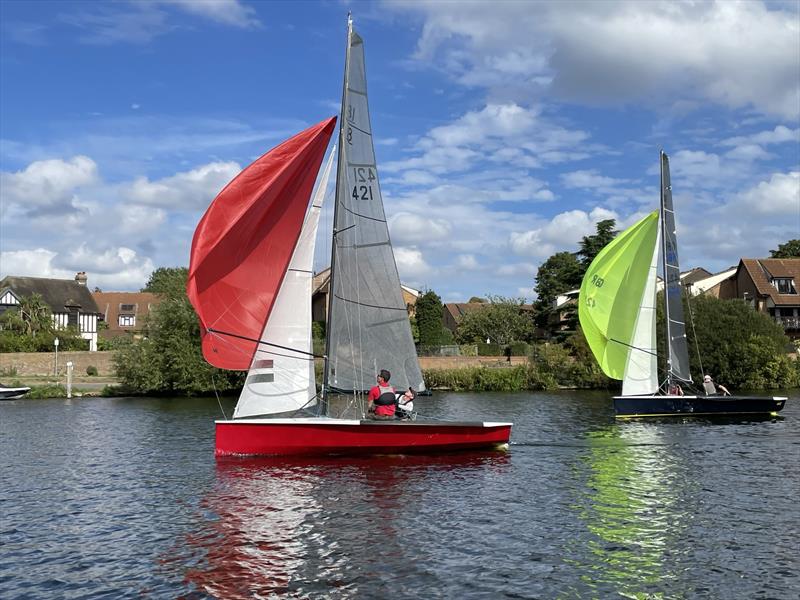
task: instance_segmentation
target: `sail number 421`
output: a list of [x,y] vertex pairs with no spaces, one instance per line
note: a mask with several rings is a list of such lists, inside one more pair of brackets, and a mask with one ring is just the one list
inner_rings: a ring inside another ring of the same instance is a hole
[[367,167],[353,167],[354,180],[357,184],[353,186],[352,195],[353,199],[358,200],[373,200],[373,194],[372,183],[377,179],[373,168]]

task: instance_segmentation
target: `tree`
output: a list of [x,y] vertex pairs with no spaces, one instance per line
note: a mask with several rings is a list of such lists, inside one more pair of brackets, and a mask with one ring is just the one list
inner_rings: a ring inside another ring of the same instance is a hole
[[444,341],[442,316],[443,314],[443,306],[440,297],[432,290],[428,290],[418,298],[415,307],[416,314],[415,319],[418,331],[419,339],[420,346],[435,346],[442,345]]
[[202,354],[199,321],[189,301],[185,289],[189,269],[160,267],[154,271],[143,291],[162,294],[165,298],[151,312],[145,324],[145,340],[119,348],[113,357],[115,368],[122,384],[141,393],[179,393],[196,394],[205,392],[234,390],[243,384],[243,373],[214,368],[206,362]]
[[546,327],[549,316],[552,312],[554,303],[558,295],[570,290],[579,288],[584,271],[574,253],[567,252],[558,252],[547,259],[538,269],[536,280],[535,290],[537,294],[537,299],[534,304],[537,326]]
[[468,300],[468,303],[487,303],[488,301],[486,298],[474,296]]
[[531,339],[533,334],[533,320],[522,308],[525,300],[520,298],[516,299],[490,295],[489,302],[486,306],[463,315],[458,325],[455,338],[461,343],[470,343],[483,342],[488,338],[493,342],[503,346],[515,341],[527,341]]
[[131,344],[120,349],[114,355],[115,368],[122,384],[142,393],[179,393],[195,394],[217,390],[224,391],[235,389],[243,384],[243,373],[218,369],[207,364],[202,354],[199,321],[184,291],[182,297],[169,297],[153,309],[146,324],[146,338],[138,343]]
[[779,245],[777,250],[771,250],[770,253],[772,258],[795,258],[800,257],[800,239],[792,239],[785,243]]
[[154,293],[163,295],[170,298],[179,298],[185,296],[185,292],[188,275],[188,268],[184,267],[160,267],[152,272],[146,286],[140,291]]
[[[759,389],[796,386],[797,373],[785,352],[789,342],[781,326],[767,315],[754,310],[742,300],[721,300],[711,296],[702,295],[692,298],[689,304],[684,297],[684,309],[691,370],[696,381],[703,371],[712,375],[715,380],[730,388]],[[663,296],[661,291],[657,306],[658,325],[659,331],[657,339],[660,373],[665,371],[665,350]]]
[[582,276],[599,252],[609,243],[614,239],[618,232],[614,230],[615,224],[615,219],[600,220],[596,225],[596,234],[583,237],[580,243],[580,249],[578,253],[581,257]]
[[79,331],[74,327],[56,330],[52,318],[52,313],[50,308],[38,293],[30,296],[20,298],[19,305],[4,312],[0,318],[0,351],[7,352],[53,352],[54,340],[58,336],[61,350],[87,350],[88,342],[81,337]]

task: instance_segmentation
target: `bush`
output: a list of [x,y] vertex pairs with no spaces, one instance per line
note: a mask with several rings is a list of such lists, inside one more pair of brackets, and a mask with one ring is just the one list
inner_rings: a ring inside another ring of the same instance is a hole
[[479,342],[477,345],[477,350],[478,356],[504,356],[504,346],[497,344],[488,343],[483,342]]
[[86,374],[89,376],[96,376],[98,375],[98,371],[96,367],[91,365],[88,365],[86,369]]

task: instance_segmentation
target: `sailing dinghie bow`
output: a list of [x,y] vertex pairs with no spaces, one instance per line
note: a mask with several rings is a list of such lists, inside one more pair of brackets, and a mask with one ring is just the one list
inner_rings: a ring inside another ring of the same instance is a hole
[[[621,417],[762,414],[775,414],[784,407],[786,397],[729,396],[717,395],[670,395],[680,385],[692,386],[683,311],[680,273],[668,156],[662,151],[660,155],[661,169],[661,195],[660,210],[651,213],[620,234],[597,255],[587,270],[581,286],[579,298],[579,319],[586,339],[601,368],[609,377],[622,380],[622,395],[613,398],[615,415]],[[666,379],[659,381],[657,367],[656,338],[656,282],[660,254],[664,278],[666,353]]]
[[222,368],[249,371],[232,419],[216,421],[216,455],[309,455],[434,452],[505,446],[509,440],[512,423],[407,420],[377,421],[365,419],[363,392],[370,388],[379,369],[390,369],[395,389],[425,389],[416,354],[386,222],[374,153],[368,105],[363,42],[348,19],[347,46],[339,135],[326,350],[321,402],[316,396],[311,330],[312,267],[318,220],[332,164],[332,151],[309,208],[309,199],[337,118],[328,119],[287,140],[244,169],[215,199],[199,223],[193,240],[187,292],[201,322],[203,355],[210,364]]

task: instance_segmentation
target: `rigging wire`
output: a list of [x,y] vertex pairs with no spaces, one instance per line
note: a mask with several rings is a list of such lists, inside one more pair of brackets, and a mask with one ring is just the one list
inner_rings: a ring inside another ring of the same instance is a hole
[[701,371],[701,375],[704,379],[705,375],[702,363],[702,358],[699,349],[699,345],[696,333],[692,309],[690,299],[690,295],[687,289],[686,294],[687,306],[688,310],[695,344],[697,353],[699,366]]

